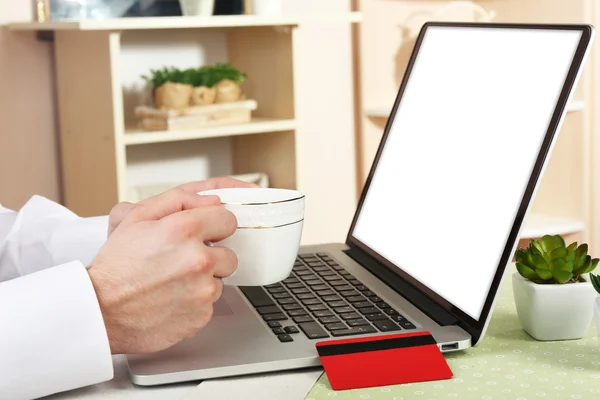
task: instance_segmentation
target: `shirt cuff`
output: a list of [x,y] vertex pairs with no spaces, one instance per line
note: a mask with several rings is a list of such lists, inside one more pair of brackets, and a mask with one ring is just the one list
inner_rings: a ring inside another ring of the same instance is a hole
[[105,326],[94,288],[85,267],[79,262],[75,261],[8,281],[0,284],[0,361],[0,398],[20,399],[41,397],[113,379],[113,368],[110,348]]
[[53,264],[58,265],[76,260],[86,265],[90,264],[106,241],[108,228],[109,216],[99,216],[97,217],[81,218],[62,222],[58,225],[56,230],[52,232],[48,248],[51,249]]

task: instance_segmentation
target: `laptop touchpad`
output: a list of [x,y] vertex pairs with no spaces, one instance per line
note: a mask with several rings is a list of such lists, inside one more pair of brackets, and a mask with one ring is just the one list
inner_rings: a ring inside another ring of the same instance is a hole
[[214,308],[213,317],[224,316],[233,314],[233,312],[225,300],[222,295],[222,297],[215,303],[214,304]]

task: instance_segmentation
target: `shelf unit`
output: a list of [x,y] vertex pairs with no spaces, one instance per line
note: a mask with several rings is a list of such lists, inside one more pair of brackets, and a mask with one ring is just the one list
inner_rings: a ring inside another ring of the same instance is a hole
[[[137,162],[141,150],[150,150],[159,168],[169,162],[160,157],[179,143],[181,148],[192,151],[217,138],[227,138],[232,174],[267,173],[270,186],[300,190],[307,195],[307,214],[302,244],[339,240],[356,200],[346,194],[355,192],[355,177],[347,171],[356,165],[352,154],[323,173],[323,179],[343,185],[335,190],[323,190],[323,182],[315,180],[318,166],[332,163],[317,151],[322,141],[321,132],[314,132],[313,113],[306,112],[306,101],[297,92],[303,81],[303,71],[312,56],[321,57],[324,49],[306,46],[306,38],[331,25],[335,26],[334,33],[344,29],[350,41],[349,25],[360,21],[362,15],[357,12],[337,12],[332,14],[267,16],[242,15],[236,16],[136,18],[43,23],[17,22],[8,24],[7,28],[15,33],[51,32],[54,42],[57,99],[62,161],[63,203],[80,216],[105,215],[118,201],[127,201],[133,187],[128,181],[133,162]],[[123,82],[123,50],[136,32],[149,33],[150,41],[159,38],[163,46],[171,40],[169,35],[190,34],[194,37],[218,35],[226,45],[225,59],[249,75],[242,88],[245,96],[258,102],[251,121],[243,124],[213,126],[200,129],[169,131],[143,131],[132,129],[127,117],[131,107]],[[354,131],[334,133],[331,140],[347,140],[343,147],[354,146]],[[334,111],[335,118],[349,115],[351,104]],[[339,227],[323,229],[324,216]],[[335,66],[350,75],[350,58],[345,66]],[[182,176],[173,176],[173,182],[181,181]],[[338,212],[328,205],[337,203]],[[299,119],[299,114],[306,118],[303,124]]]

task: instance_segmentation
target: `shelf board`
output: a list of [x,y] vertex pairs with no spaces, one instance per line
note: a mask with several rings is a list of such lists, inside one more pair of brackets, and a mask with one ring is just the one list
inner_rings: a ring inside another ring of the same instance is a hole
[[304,23],[323,22],[359,22],[361,18],[361,12],[351,12],[347,13],[310,15],[304,16],[288,15],[274,16],[239,15],[196,17],[191,16],[157,17],[140,17],[120,18],[101,20],[95,20],[34,22],[18,22],[6,24],[8,29],[16,31],[49,31],[72,30],[90,31],[137,30],[180,29],[207,28],[228,28],[262,26],[293,26]]
[[525,239],[538,238],[546,234],[556,235],[554,234],[563,235],[577,233],[583,231],[585,228],[585,222],[568,218],[555,217],[539,214],[530,214],[525,220],[523,229],[521,235],[521,239]]
[[180,141],[212,138],[245,135],[262,133],[295,130],[297,126],[295,119],[287,119],[253,118],[251,122],[242,124],[213,126],[199,129],[189,130],[157,131],[145,131],[137,129],[127,129],[123,141],[126,146],[157,143]]
[[[364,111],[367,116],[375,118],[388,118],[391,111],[391,107],[375,106],[377,107],[366,107]],[[574,100],[569,103],[567,110],[568,113],[582,111],[585,107],[585,102],[581,100]]]

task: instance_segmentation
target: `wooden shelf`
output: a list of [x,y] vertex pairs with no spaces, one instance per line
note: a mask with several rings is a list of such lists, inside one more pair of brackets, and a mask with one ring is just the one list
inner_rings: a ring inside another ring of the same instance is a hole
[[124,136],[124,144],[128,146],[145,144],[169,142],[190,140],[234,136],[263,133],[295,130],[297,126],[295,119],[283,119],[254,118],[251,122],[243,124],[215,126],[194,130],[156,131],[144,131],[137,129],[133,129],[127,130]]
[[7,24],[8,29],[16,31],[48,31],[71,30],[85,31],[144,30],[171,29],[214,28],[224,28],[266,26],[294,26],[301,23],[328,22],[359,22],[361,18],[361,12],[351,12],[343,14],[326,14],[303,16],[286,15],[277,16],[235,15],[229,16],[189,17],[141,17],[98,20],[62,21],[41,23],[37,22],[20,22]]
[[[366,107],[364,111],[367,116],[375,118],[388,118],[390,114],[391,110],[391,106],[389,107],[378,106],[376,107]],[[569,103],[567,110],[568,113],[582,111],[585,107],[585,102],[580,100],[574,100]]]
[[585,223],[582,221],[566,218],[553,217],[539,214],[532,214],[527,217],[521,235],[521,239],[525,239],[538,238],[546,234],[555,234],[564,235],[582,232],[585,228]]

